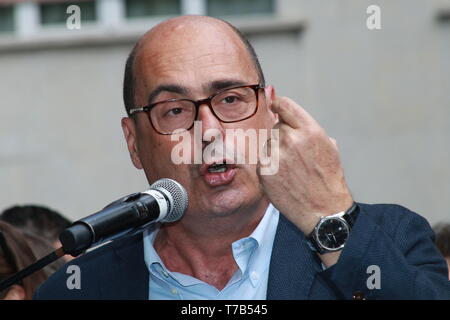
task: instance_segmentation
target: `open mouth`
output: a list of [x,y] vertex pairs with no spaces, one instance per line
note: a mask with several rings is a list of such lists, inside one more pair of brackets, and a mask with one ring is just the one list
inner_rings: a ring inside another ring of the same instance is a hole
[[232,182],[236,174],[237,170],[237,165],[231,161],[227,162],[224,158],[220,163],[216,163],[208,164],[205,163],[201,165],[200,170],[200,174],[203,178],[204,182],[208,185],[212,187],[228,184]]
[[221,173],[226,172],[228,168],[226,163],[221,163],[223,164],[213,164],[208,167],[207,171],[210,173]]

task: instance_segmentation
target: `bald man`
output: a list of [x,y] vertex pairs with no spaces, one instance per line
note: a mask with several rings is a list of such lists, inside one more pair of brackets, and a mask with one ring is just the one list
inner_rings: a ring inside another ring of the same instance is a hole
[[[450,293],[445,262],[433,245],[433,234],[426,220],[403,207],[392,205],[367,205],[354,202],[345,180],[336,143],[305,110],[289,98],[276,96],[273,86],[266,86],[261,67],[251,45],[233,26],[216,18],[197,16],[182,16],[165,21],[152,29],[141,38],[129,56],[125,69],[124,98],[127,115],[121,122],[130,157],[135,167],[143,170],[150,184],[161,178],[172,178],[184,186],[189,196],[189,206],[181,220],[174,223],[154,225],[143,233],[116,241],[81,257],[71,263],[80,267],[81,289],[68,289],[67,282],[71,275],[62,270],[45,283],[36,294],[36,298],[47,299],[362,299],[395,299],[448,298]],[[232,143],[227,137],[238,131],[243,132],[270,133],[262,143],[258,142],[259,161],[252,163],[246,155],[253,145]],[[173,152],[183,138],[195,138],[197,129],[201,140],[189,139],[188,161],[175,161]],[[228,151],[218,160],[205,157],[205,153],[212,144],[223,140]],[[276,161],[276,172],[263,174],[267,164],[261,157],[269,155],[271,164]],[[199,147],[204,152],[200,163],[195,161],[194,150]],[[245,155],[241,163],[228,154],[231,149],[233,155]]]

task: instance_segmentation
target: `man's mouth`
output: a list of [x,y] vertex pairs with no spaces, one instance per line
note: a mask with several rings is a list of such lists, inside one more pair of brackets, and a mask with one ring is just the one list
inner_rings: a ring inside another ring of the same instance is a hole
[[204,175],[208,173],[223,173],[231,169],[235,169],[237,166],[229,160],[223,159],[222,161],[218,162],[211,163],[209,164],[205,163],[200,166],[200,175]]
[[200,173],[206,183],[210,186],[216,186],[228,184],[232,182],[236,173],[236,164],[227,163],[225,159],[221,163],[205,164],[201,165],[200,169]]
[[227,170],[227,166],[226,163],[222,163],[224,164],[214,164],[209,166],[207,170],[210,173],[221,173],[226,171]]

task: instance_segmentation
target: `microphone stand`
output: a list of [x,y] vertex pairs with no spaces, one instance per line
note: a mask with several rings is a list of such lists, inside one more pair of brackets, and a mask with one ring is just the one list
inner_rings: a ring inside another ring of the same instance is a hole
[[[56,250],[47,255],[25,268],[19,271],[10,277],[0,283],[0,292],[17,283],[22,280],[22,279],[43,268],[67,254],[69,254],[74,257],[77,257],[87,249],[91,248],[95,249],[97,247],[93,245],[99,245],[106,241],[105,239],[94,244],[90,244],[89,246],[77,247],[73,247],[73,244],[64,237],[60,238],[62,246]],[[131,230],[127,230],[113,237],[106,239],[111,241],[124,236],[133,235],[143,231],[147,227],[153,222],[150,222],[140,227]]]
[[[107,230],[116,234],[104,238],[96,239],[95,232],[90,224],[83,220],[88,219],[101,222],[102,231],[106,233],[105,228],[105,221],[102,221],[94,214],[83,219],[75,222],[68,228],[60,234],[59,239],[62,246],[58,249],[18,272],[7,279],[0,283],[0,292],[33,273],[41,269],[65,255],[69,254],[76,257],[94,245],[99,245],[107,240],[112,241],[122,237],[139,233],[144,231],[146,227],[153,223],[152,216],[148,214],[150,212],[146,205],[139,202],[133,203],[142,193],[134,193],[115,201],[104,208],[104,210],[119,204],[128,205],[133,208],[132,217],[136,217],[136,212],[141,219],[140,226],[135,226],[120,232],[118,229]],[[174,189],[179,193],[184,207],[182,211],[177,213],[175,220],[168,220],[164,222],[172,222],[178,220],[187,208],[187,194],[183,187],[173,180],[167,179],[162,179],[151,185],[154,190],[161,188],[168,192]],[[151,202],[150,205],[159,209],[159,204]],[[118,216],[117,212],[112,211],[111,214]],[[121,207],[122,211],[131,209]],[[160,200],[165,197],[160,193]],[[141,220],[144,216],[144,221]],[[122,220],[124,218],[119,216]]]
[[[19,271],[10,277],[0,283],[0,292],[17,283],[24,278],[54,262],[66,254],[71,254],[74,258],[83,253],[84,249],[88,248],[90,246],[85,246],[80,249],[74,247],[80,239],[68,239],[60,236],[61,247],[33,263],[27,267]],[[117,200],[105,207],[106,208],[115,204],[124,202],[131,197],[138,194],[136,193],[122,198]]]
[[96,244],[85,245],[81,247],[74,247],[74,243],[78,243],[76,240],[73,244],[68,238],[60,237],[60,240],[63,246],[18,272],[13,275],[0,283],[0,292],[6,289],[24,278],[41,269],[45,267],[51,263],[57,260],[66,254],[69,254],[74,257],[77,257],[87,249],[91,248],[95,249],[97,247],[93,245],[100,245],[107,240],[111,241],[121,237],[132,235],[142,232],[153,222],[148,222],[142,226],[135,228],[131,230],[127,230],[107,239],[101,239],[103,240],[95,243]]
[[66,254],[61,246],[60,248],[51,253],[32,264],[18,272],[13,275],[0,283],[0,292],[6,289],[26,277],[39,270],[43,268],[49,264],[57,260]]

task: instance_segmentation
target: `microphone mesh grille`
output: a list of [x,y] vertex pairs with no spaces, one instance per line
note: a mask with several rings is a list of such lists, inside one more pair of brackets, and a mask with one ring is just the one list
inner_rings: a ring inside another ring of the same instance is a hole
[[172,199],[170,206],[171,210],[167,213],[166,217],[161,222],[173,222],[179,220],[183,215],[188,206],[188,195],[186,191],[183,186],[174,180],[166,178],[164,178],[157,181],[151,185],[151,189],[163,189],[171,195]]

